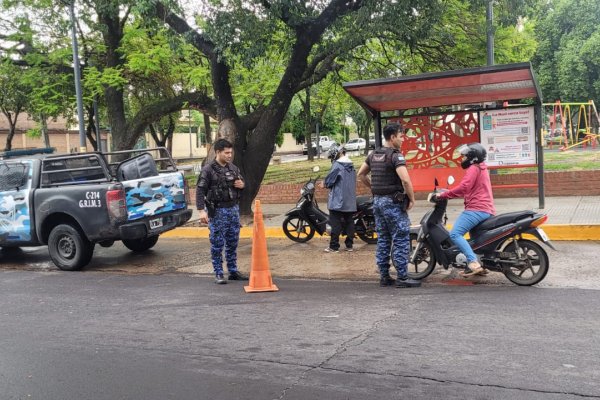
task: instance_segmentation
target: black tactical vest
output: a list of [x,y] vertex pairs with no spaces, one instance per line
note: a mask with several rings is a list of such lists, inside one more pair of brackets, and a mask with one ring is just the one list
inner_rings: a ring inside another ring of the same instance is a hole
[[236,167],[229,163],[224,166],[220,166],[215,160],[212,165],[210,177],[209,198],[210,196],[212,201],[218,204],[225,204],[238,201],[240,197],[240,190],[233,186],[235,180],[238,179],[238,172]]
[[404,191],[401,181],[392,162],[392,156],[399,151],[388,147],[384,147],[379,149],[374,150],[370,156],[371,184],[371,188],[373,195],[386,195]]

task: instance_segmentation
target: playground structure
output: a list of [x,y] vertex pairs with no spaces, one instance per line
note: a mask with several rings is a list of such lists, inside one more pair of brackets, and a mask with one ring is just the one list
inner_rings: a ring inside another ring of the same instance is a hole
[[548,148],[552,149],[554,145],[558,145],[560,150],[566,150],[581,146],[584,150],[589,146],[595,149],[600,141],[600,117],[593,101],[584,102],[563,103],[559,101],[552,103],[543,103],[545,109],[552,107],[551,112],[544,112],[544,127],[549,127],[549,129],[542,129],[542,140]]

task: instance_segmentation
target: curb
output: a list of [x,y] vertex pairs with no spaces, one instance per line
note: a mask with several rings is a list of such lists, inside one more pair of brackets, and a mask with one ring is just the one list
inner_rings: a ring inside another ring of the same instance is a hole
[[[600,225],[581,225],[559,224],[549,224],[541,226],[552,241],[600,241]],[[180,227],[164,233],[161,236],[165,238],[191,238],[209,238],[209,231],[208,227]],[[282,228],[280,227],[265,227],[265,234],[267,238],[286,238]],[[252,238],[253,234],[253,227],[242,227],[240,233],[240,238]]]

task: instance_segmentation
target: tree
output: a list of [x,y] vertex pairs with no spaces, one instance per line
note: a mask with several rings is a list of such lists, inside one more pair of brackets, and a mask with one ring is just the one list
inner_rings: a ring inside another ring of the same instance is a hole
[[600,100],[600,24],[600,4],[596,1],[557,0],[544,5],[540,12],[540,18],[534,30],[540,44],[533,60],[534,67],[538,73],[539,81],[544,97],[549,101],[561,100],[565,102],[594,100],[597,104]]
[[[192,82],[195,76],[190,69],[199,70],[199,62],[192,58],[187,71],[179,71],[188,81],[170,87],[152,100],[132,107],[130,89],[136,89],[138,85],[134,78],[138,78],[146,72],[154,73],[154,77],[147,76],[148,81],[158,75],[175,74],[174,69],[186,63],[182,61],[187,55],[184,49],[193,49],[192,45],[183,46],[184,41],[170,35],[164,40],[164,32],[154,30],[146,31],[133,12],[136,2],[128,0],[92,0],[77,8],[77,29],[79,33],[80,53],[86,106],[91,111],[91,102],[96,95],[101,95],[101,103],[105,108],[112,135],[113,145],[117,150],[132,148],[150,123],[160,120],[164,116],[190,106],[197,106],[210,115],[215,116],[213,101],[206,92],[190,88],[187,82]],[[18,65],[30,65],[28,56],[38,52],[37,43],[45,41],[52,50],[70,52],[68,29],[69,23],[64,9],[44,0],[7,0],[2,3],[2,9],[12,15],[20,13],[35,15],[36,30],[0,19],[0,26],[5,26],[17,33],[11,35],[26,39],[22,48],[12,45],[13,54],[19,54],[19,59],[10,58],[0,50],[3,59],[9,60]],[[141,53],[136,53],[127,47],[128,42],[140,38],[150,44],[143,55],[147,60],[145,65],[139,63]],[[172,68],[167,72],[163,69],[165,60]],[[164,81],[154,80],[159,88],[164,88]],[[179,53],[168,53],[168,49],[176,49]],[[67,72],[72,75],[72,68],[66,67]],[[87,124],[92,129],[91,119]],[[196,88],[202,87],[194,81]]]
[[19,115],[26,109],[28,98],[28,88],[23,78],[22,68],[14,65],[9,62],[0,63],[0,110],[8,120],[9,125],[9,129],[4,150],[8,151],[12,149],[12,140],[15,134],[17,124]]
[[17,75],[15,79],[23,89],[19,96],[19,102],[26,106],[21,110],[26,112],[38,123],[40,127],[28,131],[28,135],[37,136],[42,135],[46,146],[50,146],[47,127],[47,118],[62,116],[71,117],[74,104],[72,69],[68,66],[70,53],[61,48],[55,49],[43,42],[37,40],[32,26],[36,25],[27,14],[11,13],[12,19],[0,19],[0,25],[5,35],[0,35],[0,58],[6,67],[14,69]]
[[[415,43],[419,37],[425,37],[430,25],[436,22],[439,2],[426,0],[393,2],[372,0],[332,0],[327,2],[267,1],[250,1],[235,0],[221,3],[217,0],[204,5],[206,18],[200,21],[201,29],[195,29],[174,9],[161,2],[146,2],[148,12],[167,24],[171,29],[184,37],[210,60],[211,79],[219,126],[218,136],[230,139],[234,143],[236,163],[247,180],[241,204],[242,213],[250,214],[251,206],[267,167],[276,136],[295,94],[323,79],[329,72],[337,68],[336,59],[362,44],[369,38],[383,32],[393,32],[399,40]],[[277,85],[265,102],[251,109],[240,112],[236,105],[234,90],[236,82],[232,82],[233,61],[237,59],[246,66],[253,66],[266,52],[274,50],[284,58],[284,68],[278,75]]]

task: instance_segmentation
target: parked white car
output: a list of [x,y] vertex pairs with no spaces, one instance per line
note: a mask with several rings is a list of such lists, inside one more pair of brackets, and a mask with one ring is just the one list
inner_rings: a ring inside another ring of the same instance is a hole
[[344,146],[344,148],[348,151],[357,151],[364,150],[366,147],[366,140],[362,138],[356,138],[349,140]]
[[[336,144],[336,142],[332,140],[330,140],[328,136],[320,136],[319,141],[320,153],[323,153],[329,150],[332,145]],[[313,149],[316,153],[317,148],[316,147],[315,138],[312,138],[312,145]],[[307,153],[307,146],[305,143],[303,146],[303,154],[306,155]]]

